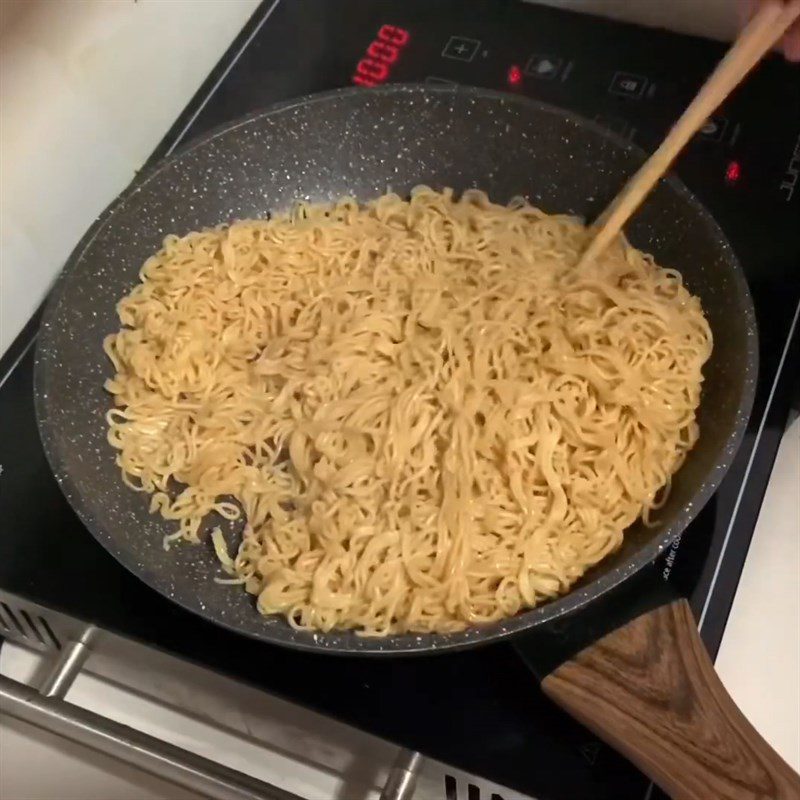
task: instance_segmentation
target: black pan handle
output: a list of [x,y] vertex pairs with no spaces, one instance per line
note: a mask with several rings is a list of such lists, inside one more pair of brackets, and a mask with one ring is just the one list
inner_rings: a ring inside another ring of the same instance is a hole
[[647,569],[587,607],[550,627],[514,640],[519,653],[541,678],[544,693],[603,740],[623,754],[675,800],[800,800],[800,778],[747,721],[719,680],[699,633],[687,600],[677,599],[655,569]]

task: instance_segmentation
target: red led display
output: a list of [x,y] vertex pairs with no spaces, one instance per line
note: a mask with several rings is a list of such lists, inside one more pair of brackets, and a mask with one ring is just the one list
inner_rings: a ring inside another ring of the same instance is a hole
[[397,60],[403,48],[410,38],[407,30],[391,25],[386,24],[381,26],[376,37],[369,45],[363,58],[358,63],[351,81],[356,85],[374,87],[386,81],[390,74],[390,68]]
[[376,40],[371,43],[367,49],[367,55],[372,59],[388,64],[392,64],[397,60],[399,53],[398,47],[381,41]]

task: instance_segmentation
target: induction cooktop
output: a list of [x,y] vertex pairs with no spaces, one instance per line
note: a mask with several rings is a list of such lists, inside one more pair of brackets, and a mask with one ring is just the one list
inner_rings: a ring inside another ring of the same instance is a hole
[[[47,465],[37,432],[32,400],[32,367],[39,317],[37,312],[0,363],[0,527],[0,589],[165,650],[541,800],[648,798],[659,796],[645,776],[550,703],[507,643],[449,655],[389,660],[332,658],[266,646],[213,626],[160,597],[116,563],[81,524],[60,493]],[[155,161],[211,128],[276,101],[347,85],[368,88],[392,81],[476,85],[527,95],[577,112],[652,151],[725,50],[719,43],[509,0],[470,2],[455,0],[278,0],[263,3],[150,158]],[[756,307],[760,346],[760,370],[753,414],[737,458],[713,499],[658,562],[659,575],[691,599],[703,639],[713,655],[719,646],[794,391],[800,278],[800,68],[770,57],[705,125],[676,164],[676,172],[719,221],[744,266]]]

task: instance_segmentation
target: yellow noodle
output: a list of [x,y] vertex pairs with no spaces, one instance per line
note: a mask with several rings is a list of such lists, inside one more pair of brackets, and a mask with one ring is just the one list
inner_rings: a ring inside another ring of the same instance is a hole
[[262,614],[283,613],[294,627],[323,630],[352,628],[365,635],[431,631],[446,632],[502,618],[565,592],[586,570],[620,546],[625,528],[659,508],[671,478],[698,437],[695,415],[712,338],[698,299],[685,290],[678,272],[662,268],[620,238],[595,264],[578,270],[574,266],[589,234],[576,218],[547,215],[519,200],[500,207],[475,190],[459,198],[419,186],[408,201],[390,194],[362,206],[348,198],[330,206],[300,205],[285,215],[165,238],[163,247],[141,269],[141,282],[118,306],[121,329],[104,342],[117,374],[106,385],[117,406],[108,413],[109,437],[127,485],[152,494],[151,511],[177,523],[176,538],[197,542],[208,514],[246,518],[243,540],[232,563],[218,531],[212,536],[225,570],[255,595]]

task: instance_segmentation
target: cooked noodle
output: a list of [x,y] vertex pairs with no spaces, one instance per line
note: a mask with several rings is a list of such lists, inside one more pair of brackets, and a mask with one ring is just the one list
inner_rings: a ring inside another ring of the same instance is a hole
[[352,628],[365,635],[431,631],[447,632],[509,616],[567,591],[586,570],[620,546],[624,532],[640,515],[646,522],[698,435],[695,415],[712,338],[698,300],[686,290],[677,271],[662,268],[620,239],[591,267],[574,268],[589,233],[575,218],[548,215],[520,201],[494,206],[481,192],[467,192],[459,199],[420,186],[407,201],[391,193],[362,206],[347,198],[331,206],[299,205],[286,215],[169,237],[141,269],[141,281],[117,307],[123,328],[103,343],[117,373],[106,385],[117,406],[108,413],[109,437],[127,485],[151,494],[150,510],[178,523],[175,538],[198,542],[211,513],[245,521],[241,544],[232,561],[219,531],[211,537],[228,581],[242,582],[263,614],[281,613],[296,627],[324,630]]

